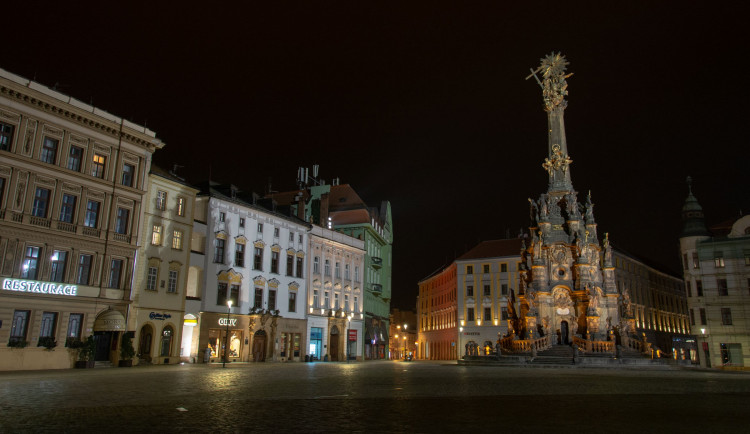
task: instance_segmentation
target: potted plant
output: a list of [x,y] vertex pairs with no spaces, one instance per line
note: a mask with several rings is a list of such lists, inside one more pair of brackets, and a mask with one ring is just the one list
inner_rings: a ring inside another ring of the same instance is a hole
[[96,351],[96,344],[93,335],[89,335],[85,341],[77,338],[68,338],[66,342],[66,346],[71,349],[78,351],[78,359],[75,363],[74,367],[80,369],[89,367],[93,368],[95,363],[93,359]]
[[27,347],[28,343],[27,341],[15,338],[11,338],[8,343],[7,346],[10,348],[22,348]]
[[132,343],[132,339],[129,333],[124,333],[121,342],[120,352],[120,356],[121,360],[119,362],[119,367],[132,367],[132,360],[135,355],[135,351]]
[[54,337],[50,337],[49,336],[45,337],[40,337],[38,341],[38,346],[42,346],[51,351],[53,348],[57,346],[57,342],[55,341]]

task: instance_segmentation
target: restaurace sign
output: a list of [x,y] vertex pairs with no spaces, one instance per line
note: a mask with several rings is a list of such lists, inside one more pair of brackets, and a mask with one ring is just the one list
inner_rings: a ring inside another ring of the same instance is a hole
[[7,278],[3,280],[2,289],[12,291],[47,294],[71,296],[77,296],[77,286],[35,281],[15,279]]

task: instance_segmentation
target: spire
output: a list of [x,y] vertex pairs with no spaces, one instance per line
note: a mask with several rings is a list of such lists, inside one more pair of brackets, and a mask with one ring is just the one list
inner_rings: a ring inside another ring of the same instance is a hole
[[[544,108],[548,115],[548,156],[543,164],[544,169],[548,171],[549,179],[548,192],[564,191],[568,192],[573,190],[569,167],[572,162],[568,154],[563,115],[567,104],[565,97],[568,93],[566,80],[573,74],[565,74],[568,62],[562,54],[554,52],[541,59],[541,65],[529,75],[527,79],[533,76],[543,90]],[[541,72],[542,76],[541,81],[536,74]]]
[[680,237],[699,236],[711,236],[706,227],[704,215],[702,208],[695,197],[692,192],[692,179],[689,175],[686,181],[688,185],[688,196],[686,199],[682,209],[682,217],[683,227]]

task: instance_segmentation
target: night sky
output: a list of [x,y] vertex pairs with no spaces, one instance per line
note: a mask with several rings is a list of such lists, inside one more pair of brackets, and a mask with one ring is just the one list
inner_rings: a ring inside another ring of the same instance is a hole
[[747,127],[748,111],[746,10],[740,10],[740,2],[626,2],[617,8],[590,1],[576,9],[563,3],[524,2],[528,7],[473,3],[465,7],[427,1],[407,8],[360,1],[297,6],[228,8],[217,2],[181,8],[128,2],[107,11],[97,3],[70,10],[68,4],[3,6],[1,67],[151,129],[168,145],[155,154],[155,162],[166,168],[181,164],[178,173],[195,183],[211,178],[263,194],[271,181],[273,190],[293,190],[298,166],[320,165],[322,178],[350,184],[371,207],[389,199],[393,207],[394,238],[393,307],[414,308],[418,282],[483,240],[503,238],[528,226],[528,197],[537,197],[547,189],[547,175],[541,165],[547,155],[546,115],[539,86],[525,76],[551,51],[560,51],[570,60],[569,103],[565,117],[572,178],[581,199],[591,189],[600,235],[608,231],[613,244],[679,273],[678,241],[681,208],[687,193],[686,176],[694,177],[693,189],[711,225],[750,212]]

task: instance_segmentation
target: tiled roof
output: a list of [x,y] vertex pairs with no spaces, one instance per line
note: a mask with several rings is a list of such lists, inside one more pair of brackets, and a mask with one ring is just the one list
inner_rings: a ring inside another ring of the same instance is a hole
[[511,239],[507,239],[484,241],[479,244],[461,256],[457,258],[457,261],[484,258],[502,257],[511,256],[520,256],[522,238],[513,238]]

